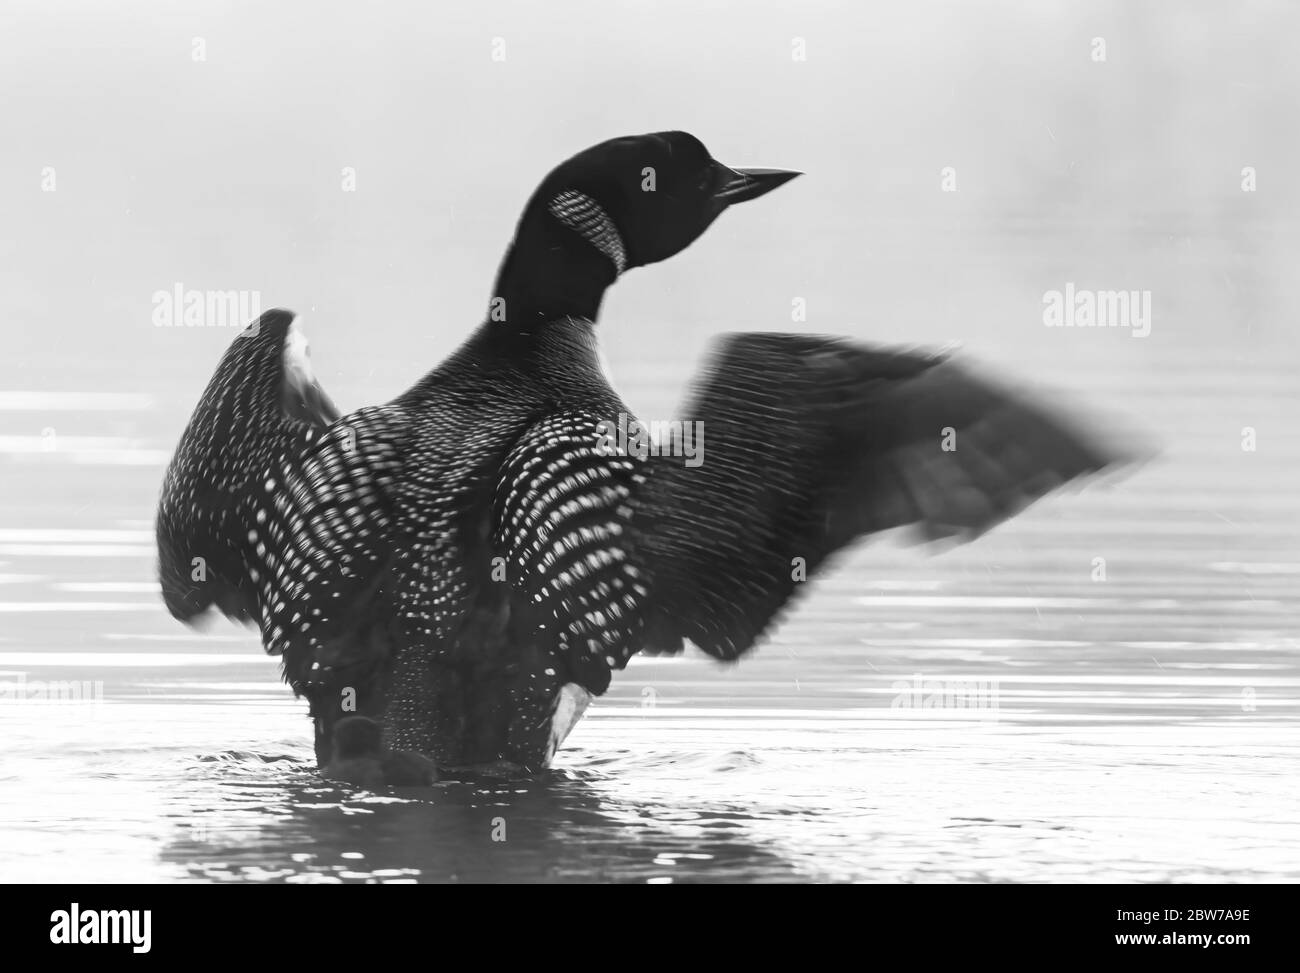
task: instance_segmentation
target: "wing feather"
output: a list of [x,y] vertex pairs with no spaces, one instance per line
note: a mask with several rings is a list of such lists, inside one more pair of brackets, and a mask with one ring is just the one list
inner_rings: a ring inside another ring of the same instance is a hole
[[1058,486],[1138,456],[1038,402],[978,376],[948,357],[860,347],[840,339],[797,335],[743,334],[723,341],[684,416],[703,425],[706,447],[703,464],[693,468],[661,456],[635,499],[630,560],[652,581],[645,608],[649,651],[674,651],[685,638],[720,658],[733,658],[749,649],[812,572],[857,537],[907,527],[925,539],[971,540]]

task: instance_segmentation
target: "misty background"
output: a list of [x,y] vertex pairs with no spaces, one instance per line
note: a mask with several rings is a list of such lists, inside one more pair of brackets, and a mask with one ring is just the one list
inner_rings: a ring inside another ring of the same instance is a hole
[[[1098,355],[1137,376],[1185,364],[1188,348],[1214,347],[1217,365],[1292,353],[1289,274],[1297,252],[1297,6],[1285,3],[745,3],[588,2],[472,4],[36,3],[7,1],[0,10],[0,114],[7,144],[0,156],[0,315],[4,322],[3,387],[118,390],[154,395],[161,412],[141,430],[174,439],[232,333],[222,328],[154,328],[151,295],[174,288],[259,291],[263,306],[297,310],[322,381],[344,410],[391,398],[440,360],[481,320],[497,265],[527,195],[553,165],[590,144],[617,135],[674,128],[692,131],[724,162],[802,169],[807,175],[761,203],[729,213],[684,255],[622,278],[604,303],[602,335],[614,377],[634,408],[670,411],[711,336],[725,330],[802,330],[893,342],[965,341],[972,352],[1008,365],[1031,359],[1043,369]],[[1152,336],[1045,329],[1041,297],[1069,281],[1082,288],[1152,290]],[[1241,191],[1244,166],[1257,169],[1258,191]],[[943,167],[954,168],[957,192],[940,191]],[[806,301],[807,321],[791,321],[793,299]],[[44,168],[56,170],[57,190],[42,191]],[[355,192],[343,191],[343,168],[355,169]],[[1093,60],[1095,37],[1105,40],[1105,62]]]

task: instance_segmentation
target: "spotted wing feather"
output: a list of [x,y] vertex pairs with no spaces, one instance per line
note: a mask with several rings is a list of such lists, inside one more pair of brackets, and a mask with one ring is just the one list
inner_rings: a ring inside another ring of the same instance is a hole
[[231,617],[248,622],[258,616],[256,584],[249,575],[240,538],[248,529],[243,520],[248,489],[258,474],[283,455],[295,453],[338,416],[322,391],[311,398],[288,391],[283,352],[293,318],[291,312],[268,311],[239,335],[226,352],[197,405],[165,474],[156,522],[160,578],[165,604],[176,618],[187,621],[214,605]]
[[295,357],[284,352],[295,340],[290,312],[271,311],[252,324],[228,349],[196,408],[166,474],[157,519],[160,576],[165,600],[173,615],[187,622],[213,605],[233,618],[258,624],[266,651],[284,656],[286,679],[301,692],[313,668],[384,656],[384,631],[358,631],[357,621],[384,616],[369,609],[388,595],[385,584],[393,555],[394,486],[410,424],[401,409],[377,406],[340,418],[317,383],[293,372]]
[[535,636],[544,639],[557,659],[564,681],[574,681],[597,695],[607,689],[612,669],[622,668],[639,647],[640,618],[637,606],[648,591],[636,567],[627,560],[625,548],[632,491],[637,487],[642,460],[610,450],[606,444],[605,423],[616,423],[623,407],[612,400],[606,405],[558,412],[533,425],[508,454],[497,490],[495,547],[501,551],[522,610],[537,617],[542,628]]

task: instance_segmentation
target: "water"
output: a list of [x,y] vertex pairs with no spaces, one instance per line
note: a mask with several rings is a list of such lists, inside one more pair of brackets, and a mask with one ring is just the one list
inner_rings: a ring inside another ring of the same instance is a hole
[[[157,602],[149,517],[167,444],[151,400],[86,394],[0,395],[9,429],[52,421],[62,407],[119,435],[78,435],[49,453],[7,438],[9,519],[0,534],[0,680],[10,689],[0,708],[0,877],[6,880],[383,882],[492,880],[1247,881],[1300,879],[1297,791],[1300,664],[1297,660],[1297,437],[1280,421],[1295,405],[1288,362],[1254,362],[1237,383],[1214,383],[1211,356],[1202,359],[1131,384],[1144,425],[1164,430],[1166,455],[1115,486],[1046,502],[973,545],[934,557],[885,541],[860,548],[828,575],[757,654],[730,668],[699,656],[636,660],[577,727],[549,776],[533,781],[371,794],[322,782],[312,770],[309,723],[251,633],[215,619],[201,632],[175,625]],[[1243,456],[1236,440],[1216,436],[1216,418],[1248,389],[1256,424],[1276,432],[1267,450]],[[1106,390],[1130,384],[1109,358],[1107,368],[1052,376],[1113,404]],[[81,703],[31,698],[63,680],[90,680]],[[926,708],[923,701],[950,690],[974,708]]]

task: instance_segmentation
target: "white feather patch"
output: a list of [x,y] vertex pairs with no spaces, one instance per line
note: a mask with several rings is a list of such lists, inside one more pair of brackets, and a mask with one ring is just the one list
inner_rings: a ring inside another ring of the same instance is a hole
[[309,343],[307,338],[294,321],[289,327],[283,348],[282,357],[285,381],[300,391],[312,385],[315,379],[309,355]]
[[592,695],[576,683],[568,683],[561,687],[556,699],[551,721],[546,760],[548,765],[555,752],[579,720],[592,699]]

